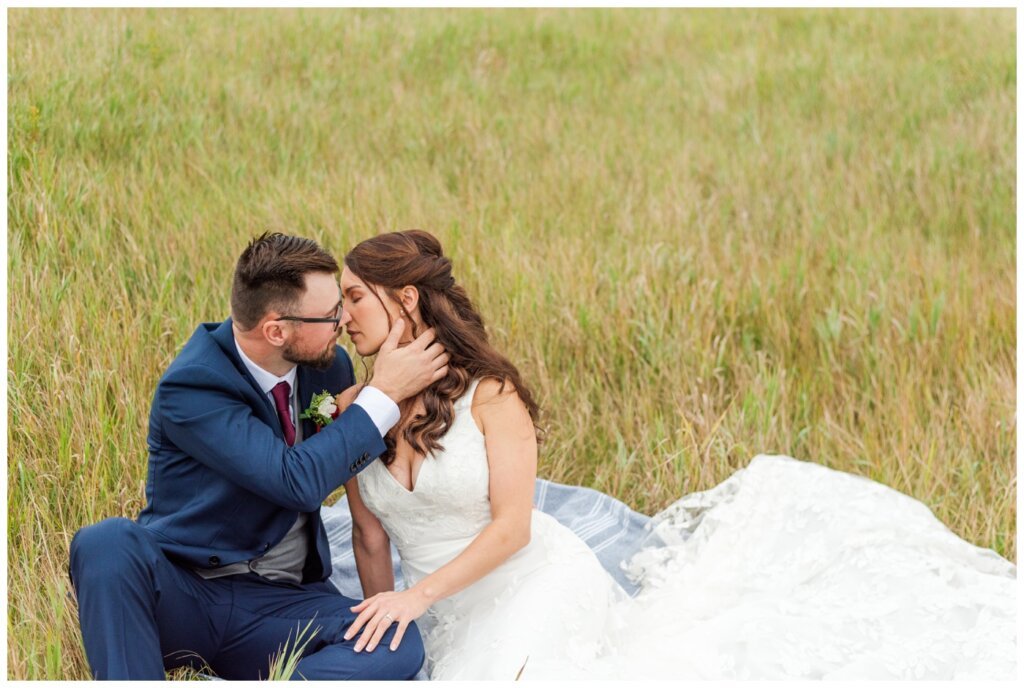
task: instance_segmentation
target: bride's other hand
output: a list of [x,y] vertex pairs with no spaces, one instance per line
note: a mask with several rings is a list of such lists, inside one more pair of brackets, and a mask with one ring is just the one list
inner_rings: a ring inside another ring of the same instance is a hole
[[372,653],[392,623],[397,623],[398,627],[389,649],[393,651],[398,648],[409,624],[424,614],[429,605],[418,591],[410,589],[398,592],[391,591],[379,593],[350,608],[359,614],[344,636],[345,641],[351,639],[363,628],[363,632],[354,648],[355,652],[361,652],[364,648]]

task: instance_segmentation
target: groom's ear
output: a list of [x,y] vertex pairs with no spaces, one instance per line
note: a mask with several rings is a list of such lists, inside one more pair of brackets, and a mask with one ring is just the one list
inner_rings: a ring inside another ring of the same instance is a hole
[[277,319],[277,314],[272,313],[267,315],[260,325],[263,335],[267,342],[275,346],[282,346],[286,340],[285,329],[285,322]]

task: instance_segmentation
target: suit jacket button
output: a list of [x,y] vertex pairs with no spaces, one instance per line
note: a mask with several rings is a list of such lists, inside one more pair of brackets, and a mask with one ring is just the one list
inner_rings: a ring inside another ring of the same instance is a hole
[[364,453],[360,458],[360,460],[361,462],[365,462],[368,458],[368,454]]
[[355,471],[357,469],[358,465],[354,463],[350,465],[350,469],[351,471]]
[[219,557],[215,556],[211,556],[210,558],[209,556],[209,564],[214,567],[219,565],[220,561]]

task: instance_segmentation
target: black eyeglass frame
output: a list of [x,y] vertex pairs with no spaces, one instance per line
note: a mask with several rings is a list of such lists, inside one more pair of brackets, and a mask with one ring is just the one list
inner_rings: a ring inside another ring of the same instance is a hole
[[309,317],[291,316],[287,315],[278,317],[277,320],[283,320],[308,323],[334,323],[334,331],[337,332],[340,328],[340,322],[342,318],[343,306],[339,305],[336,313],[336,317]]

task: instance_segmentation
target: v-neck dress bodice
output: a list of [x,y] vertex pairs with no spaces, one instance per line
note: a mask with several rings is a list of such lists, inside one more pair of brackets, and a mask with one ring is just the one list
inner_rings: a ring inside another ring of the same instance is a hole
[[455,402],[453,423],[442,439],[443,450],[428,453],[424,459],[411,491],[401,484],[381,461],[375,461],[358,475],[360,494],[365,504],[377,517],[402,555],[403,564],[416,564],[420,558],[415,555],[420,545],[427,545],[431,554],[427,559],[436,561],[441,543],[445,553],[459,553],[490,520],[489,475],[484,439],[471,414],[470,407],[478,381],[473,381],[463,396]]

